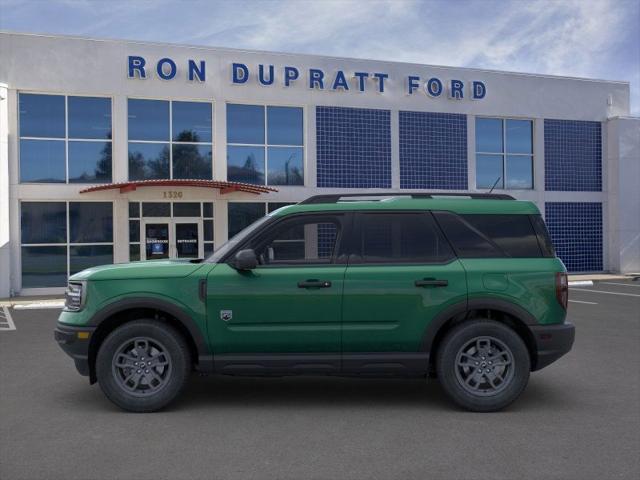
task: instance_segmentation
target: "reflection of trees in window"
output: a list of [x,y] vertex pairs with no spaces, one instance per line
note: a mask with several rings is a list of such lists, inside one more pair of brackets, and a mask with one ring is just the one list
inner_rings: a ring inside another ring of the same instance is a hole
[[[191,144],[173,144],[173,178],[184,179],[212,179],[212,167],[211,152],[209,149],[208,154],[202,155],[199,145]],[[183,130],[178,136],[176,142],[200,142],[197,133],[189,130]]]
[[145,179],[166,179],[169,175],[169,147],[165,144],[159,154],[156,158],[151,158],[145,159],[143,154],[138,151],[129,152],[129,172],[130,178],[134,180]]
[[243,166],[228,166],[228,178],[233,178],[234,181],[246,183],[264,183],[264,174],[259,169],[258,163],[253,153],[251,153],[246,156]]
[[290,154],[284,165],[284,170],[280,171],[276,171],[269,174],[269,183],[273,185],[301,185],[304,183],[303,178],[303,174],[301,168],[294,164],[292,167],[291,163],[296,161],[296,154]]

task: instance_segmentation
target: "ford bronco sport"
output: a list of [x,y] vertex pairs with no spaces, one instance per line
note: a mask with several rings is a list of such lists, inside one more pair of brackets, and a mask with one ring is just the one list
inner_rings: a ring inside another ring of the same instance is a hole
[[474,411],[494,411],[506,407],[522,393],[531,373],[552,363],[572,348],[575,327],[565,321],[568,297],[567,273],[563,264],[556,256],[536,205],[504,195],[394,194],[322,195],[276,210],[243,230],[203,261],[150,261],[90,268],[70,277],[65,306],[55,330],[55,339],[74,360],[79,372],[100,385],[106,396],[123,409],[139,412],[154,411],[166,406],[180,393],[192,371],[230,375],[312,375],[437,377],[447,395],[461,407]]

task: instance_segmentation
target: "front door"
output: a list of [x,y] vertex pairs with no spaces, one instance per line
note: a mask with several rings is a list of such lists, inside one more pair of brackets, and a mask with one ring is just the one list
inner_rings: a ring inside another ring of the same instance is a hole
[[420,351],[421,341],[429,322],[441,311],[451,305],[466,301],[467,289],[465,272],[429,212],[356,213],[357,254],[352,255],[345,275],[343,307],[343,326],[342,345],[344,370],[381,369],[418,370],[426,367],[426,353]]
[[202,218],[181,218],[177,219],[165,218],[144,219],[142,225],[143,243],[144,247],[143,251],[144,259],[148,260],[161,259],[200,258],[204,257]]
[[346,267],[344,260],[339,254],[345,215],[328,215],[306,214],[277,221],[263,233],[238,248],[255,250],[259,260],[258,268],[248,271],[238,271],[226,263],[217,265],[209,275],[207,283],[207,307],[210,341],[213,346],[217,370],[241,373],[242,369],[269,371],[291,369],[336,372],[340,367],[341,313],[343,280]]

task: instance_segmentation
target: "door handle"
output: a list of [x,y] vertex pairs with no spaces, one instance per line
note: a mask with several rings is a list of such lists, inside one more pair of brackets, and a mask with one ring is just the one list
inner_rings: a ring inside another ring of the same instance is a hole
[[415,281],[415,286],[418,287],[431,287],[429,286],[438,287],[443,287],[448,286],[448,280],[444,280],[431,278],[423,278],[425,279]]
[[299,281],[297,285],[298,285],[298,288],[327,288],[331,287],[331,282],[329,281],[323,281],[312,279],[304,281]]

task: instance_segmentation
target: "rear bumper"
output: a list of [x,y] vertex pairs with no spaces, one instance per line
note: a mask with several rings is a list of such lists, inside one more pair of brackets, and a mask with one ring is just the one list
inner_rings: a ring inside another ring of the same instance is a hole
[[90,339],[96,327],[79,327],[66,325],[58,323],[54,331],[54,338],[64,352],[68,354],[74,361],[76,368],[81,375],[85,376],[89,376],[90,372],[88,357]]
[[568,322],[560,325],[545,325],[529,326],[532,332],[536,343],[537,357],[535,364],[531,371],[539,370],[552,363],[570,351],[573,345],[575,337],[575,326]]

